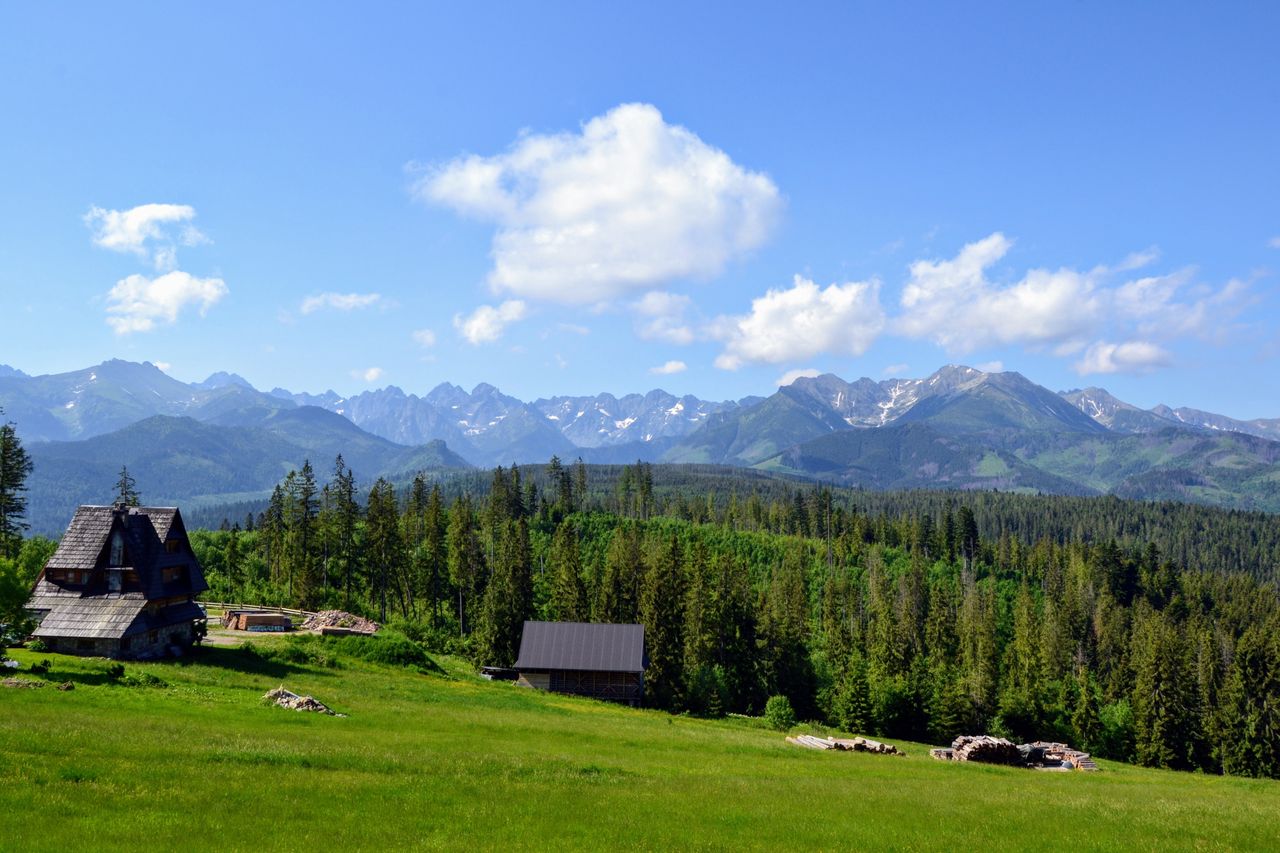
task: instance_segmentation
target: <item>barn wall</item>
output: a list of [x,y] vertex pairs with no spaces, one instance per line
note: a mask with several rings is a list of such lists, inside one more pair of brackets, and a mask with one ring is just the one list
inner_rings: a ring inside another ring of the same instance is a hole
[[546,690],[550,690],[550,674],[545,672],[521,672],[517,680],[518,684],[524,687]]

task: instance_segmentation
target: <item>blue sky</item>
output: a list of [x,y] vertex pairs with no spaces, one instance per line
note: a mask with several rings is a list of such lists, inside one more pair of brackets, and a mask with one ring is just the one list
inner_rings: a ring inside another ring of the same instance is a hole
[[1280,8],[1270,4],[871,5],[635,4],[492,4],[472,9],[414,4],[153,4],[10,4],[0,8],[0,249],[1,361],[34,374],[80,368],[111,357],[154,361],[184,381],[231,369],[259,386],[349,393],[390,383],[421,394],[440,382],[490,382],[519,397],[659,388],[716,399],[766,392],[794,371],[831,371],[845,377],[922,376],[949,361],[1018,370],[1052,389],[1098,384],[1137,404],[1191,405],[1241,417],[1280,416],[1280,300],[1275,295],[1280,257]]

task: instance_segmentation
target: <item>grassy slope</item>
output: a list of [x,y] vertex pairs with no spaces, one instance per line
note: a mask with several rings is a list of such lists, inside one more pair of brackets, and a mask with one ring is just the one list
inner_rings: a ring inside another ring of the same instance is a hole
[[[77,690],[3,690],[0,694],[0,813],[7,815],[0,845],[4,849],[167,849],[191,846],[230,849],[374,849],[420,847],[860,848],[1028,848],[1062,844],[1087,849],[1273,848],[1280,837],[1280,783],[1145,770],[1104,762],[1101,774],[1055,774],[934,762],[915,744],[907,758],[811,752],[786,745],[779,735],[737,721],[705,722],[545,694],[482,681],[454,663],[447,678],[344,660],[340,670],[251,662],[234,650],[206,650],[198,662],[129,665],[164,677],[169,688],[118,687],[104,684],[105,661],[15,652],[20,661],[51,657],[53,679],[77,681]],[[281,682],[351,715],[341,720],[262,706],[258,697]]]

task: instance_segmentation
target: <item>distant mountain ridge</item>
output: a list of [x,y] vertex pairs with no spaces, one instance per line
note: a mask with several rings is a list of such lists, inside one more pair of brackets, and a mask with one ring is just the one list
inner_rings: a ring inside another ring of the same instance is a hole
[[[354,395],[260,392],[236,374],[219,372],[198,383],[181,383],[151,364],[113,360],[82,371],[31,377],[11,368],[0,373],[0,403],[44,470],[70,479],[71,459],[96,472],[97,454],[114,470],[139,455],[110,462],[126,448],[149,448],[155,459],[184,460],[193,483],[173,494],[212,500],[224,486],[265,488],[264,469],[277,479],[306,457],[322,468],[339,452],[366,478],[423,468],[542,463],[552,456],[613,464],[635,461],[731,465],[876,488],[941,486],[1170,498],[1280,511],[1280,477],[1276,472],[1280,419],[1243,421],[1190,408],[1140,409],[1096,387],[1054,393],[1015,372],[989,372],[949,364],[926,378],[847,381],[832,374],[800,378],[767,396],[717,402],[655,390],[642,394],[560,395],[525,403],[484,382],[469,391],[445,382],[421,396],[391,386]],[[217,449],[225,446],[241,447],[243,463]],[[170,420],[187,426],[158,429]]]

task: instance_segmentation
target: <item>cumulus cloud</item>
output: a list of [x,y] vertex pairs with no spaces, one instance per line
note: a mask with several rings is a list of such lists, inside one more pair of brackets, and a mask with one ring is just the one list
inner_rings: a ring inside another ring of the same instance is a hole
[[812,378],[820,375],[820,371],[814,368],[801,368],[788,371],[775,380],[775,385],[779,387],[789,386],[799,378]]
[[196,210],[188,205],[150,203],[125,210],[110,210],[93,206],[84,217],[84,221],[93,233],[94,245],[114,251],[134,254],[148,259],[160,270],[173,269],[176,265],[176,244],[192,246],[208,242],[208,238],[189,222],[196,217]]
[[684,315],[692,302],[688,296],[661,291],[651,291],[630,305],[635,319],[636,333],[644,340],[659,340],[674,344],[685,345],[692,343],[694,339],[694,332],[686,322]]
[[1280,236],[1272,237],[1268,242],[1268,247],[1276,249],[1280,249]]
[[[894,328],[904,336],[929,339],[951,352],[961,354],[990,346],[1019,345],[1046,349],[1060,357],[1072,357],[1089,348],[1076,367],[1091,372],[1145,371],[1168,363],[1168,352],[1151,341],[1197,336],[1206,340],[1221,336],[1250,299],[1248,284],[1233,280],[1218,288],[1197,284],[1193,268],[1117,282],[1121,274],[1147,267],[1160,258],[1156,248],[1134,253],[1113,267],[1101,265],[1088,271],[1031,269],[1007,285],[990,280],[987,272],[1007,254],[1013,242],[997,233],[963,247],[953,259],[933,261],[921,260],[910,265],[910,279],[904,287]],[[1130,341],[1114,345],[1097,339],[1103,335]]]
[[462,336],[473,345],[496,341],[501,337],[507,326],[524,318],[526,314],[526,304],[520,300],[508,300],[497,306],[482,305],[469,315],[457,314],[452,322]]
[[1002,361],[998,360],[993,360],[976,365],[976,369],[985,373],[999,373],[1004,371],[1004,365]]
[[879,301],[879,282],[852,282],[820,288],[812,281],[796,275],[791,289],[769,291],[753,300],[750,315],[720,318],[715,324],[714,335],[724,340],[724,351],[714,360],[717,367],[734,371],[746,363],[778,363],[806,359],[822,354],[861,355],[870,347],[885,325],[885,316]]
[[1120,343],[1098,341],[1090,346],[1079,361],[1075,364],[1075,369],[1080,375],[1123,373],[1142,373],[1172,364],[1172,357],[1170,353],[1156,344],[1145,341],[1131,341]]
[[226,295],[227,287],[220,278],[197,278],[183,271],[172,271],[154,278],[136,274],[120,280],[107,294],[107,322],[118,335],[149,331],[159,325],[173,324],[182,310],[188,306],[197,306],[201,315]]
[[954,259],[937,261],[918,260],[910,265],[910,278],[902,291],[898,331],[909,337],[928,338],[952,353],[963,353],[993,345],[1062,343],[1087,334],[1103,317],[1103,304],[1091,275],[1067,269],[1054,270],[1032,269],[1013,285],[1000,286],[991,282],[985,272],[1007,254],[1013,243],[1000,232],[965,246]]
[[326,308],[343,311],[349,311],[369,307],[379,302],[382,297],[377,293],[346,293],[326,292],[306,297],[302,302],[299,310],[302,314],[307,315]]
[[1218,290],[1194,286],[1194,270],[1187,269],[1168,275],[1147,277],[1122,284],[1114,292],[1114,304],[1118,313],[1135,322],[1138,333],[1143,336],[1175,337],[1189,335],[1211,338],[1220,334],[1224,326],[1242,311],[1248,300],[1248,286],[1243,282],[1234,279]]
[[349,372],[351,376],[366,383],[372,383],[381,378],[384,372],[382,368],[378,367],[372,367],[365,369],[356,369]]
[[411,336],[414,342],[424,348],[430,348],[435,346],[437,339],[436,333],[432,329],[424,328],[412,332]]
[[649,373],[659,375],[670,375],[682,372],[687,369],[687,364],[679,360],[669,360],[663,364],[649,369]]
[[897,363],[886,366],[881,373],[887,377],[892,377],[904,375],[910,370],[909,365],[904,363]]
[[681,277],[709,278],[719,273],[728,262],[760,246],[770,233],[783,205],[777,188],[767,175],[745,169],[683,126],[668,124],[656,108],[647,104],[624,104],[587,122],[578,133],[521,135],[505,154],[461,157],[431,169],[415,185],[415,194],[421,199],[498,225],[492,244],[493,267],[487,279],[494,292],[569,304],[593,304]]

